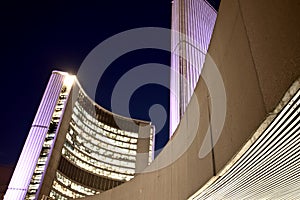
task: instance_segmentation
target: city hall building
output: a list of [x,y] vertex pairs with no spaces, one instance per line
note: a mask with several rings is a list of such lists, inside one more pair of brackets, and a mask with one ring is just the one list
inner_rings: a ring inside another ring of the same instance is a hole
[[149,122],[128,118],[114,114],[106,110],[93,101],[84,91],[80,85],[76,77],[64,72],[54,71],[51,76],[19,159],[6,193],[5,199],[40,199],[46,196],[52,199],[61,199],[78,198],[97,194],[115,187],[133,178],[137,172],[141,172],[153,159],[153,140],[154,126]]
[[[173,0],[172,5],[172,28],[181,34],[171,34],[171,79],[170,88],[174,93],[170,95],[170,140],[157,157],[153,160],[154,129],[150,122],[128,119],[106,111],[89,98],[74,77],[62,72],[53,72],[8,188],[4,199],[63,199],[80,198],[86,200],[179,199],[300,199],[300,34],[299,24],[300,14],[300,3],[296,0],[283,1],[279,0],[266,1],[256,0],[222,0],[218,12],[212,8],[209,0]],[[148,137],[138,137],[143,134]]]

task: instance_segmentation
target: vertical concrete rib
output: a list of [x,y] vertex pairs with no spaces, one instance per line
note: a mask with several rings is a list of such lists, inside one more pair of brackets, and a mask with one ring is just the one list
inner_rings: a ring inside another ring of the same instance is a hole
[[173,2],[172,17],[172,44],[171,67],[171,81],[170,85],[171,91],[175,93],[170,95],[170,138],[178,125],[181,118],[185,112],[187,106],[193,93],[200,76],[201,70],[205,60],[205,55],[209,46],[210,40],[213,30],[217,13],[205,0],[176,0]]

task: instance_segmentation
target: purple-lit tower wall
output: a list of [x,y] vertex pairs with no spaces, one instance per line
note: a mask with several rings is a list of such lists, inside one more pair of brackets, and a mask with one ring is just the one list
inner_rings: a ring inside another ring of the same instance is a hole
[[130,180],[152,162],[154,143],[154,127],[151,122],[128,118],[107,111],[87,96],[76,77],[64,72],[54,71],[51,76],[37,113],[32,125],[4,198],[5,200],[18,199],[59,199],[64,200],[84,197],[90,195],[94,195],[110,189]]
[[171,66],[170,87],[171,91],[170,96],[170,138],[178,126],[178,125],[183,115],[193,93],[201,73],[202,68],[209,45],[213,30],[217,15],[217,13],[213,7],[205,0],[174,0],[172,6],[172,25],[171,48],[172,52],[171,59]]
[[[32,125],[19,159],[10,182],[6,193],[4,199],[8,200],[15,199],[25,199],[26,194],[37,164],[49,127],[51,121],[53,117],[54,110],[56,106],[61,89],[64,83],[64,76],[58,73],[53,73],[51,76],[45,92]],[[49,157],[51,152],[48,152]],[[46,160],[44,163],[46,164]]]

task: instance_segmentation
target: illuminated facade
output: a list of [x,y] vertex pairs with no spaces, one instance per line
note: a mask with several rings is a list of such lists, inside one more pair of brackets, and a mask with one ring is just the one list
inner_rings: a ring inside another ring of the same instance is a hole
[[152,161],[153,155],[153,137],[154,127],[149,122],[127,118],[114,114],[102,108],[86,95],[75,76],[71,76],[63,72],[54,71],[52,74],[25,144],[5,195],[5,199],[62,199],[79,198],[84,196],[97,194],[117,186],[133,178],[136,173],[140,172]]
[[174,133],[184,113],[193,93],[199,78],[205,59],[205,58],[209,45],[217,15],[216,10],[205,0],[174,0],[172,6],[172,25],[171,48],[172,52],[171,57],[171,66],[170,87],[171,91],[170,98],[170,137]]

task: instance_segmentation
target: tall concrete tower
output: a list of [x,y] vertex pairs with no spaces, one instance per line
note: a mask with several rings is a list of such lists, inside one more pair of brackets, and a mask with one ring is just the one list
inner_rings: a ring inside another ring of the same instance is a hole
[[170,98],[170,138],[178,126],[180,120],[184,113],[189,102],[201,73],[202,68],[209,45],[217,15],[216,10],[205,0],[174,0],[172,4],[172,25],[171,48],[172,52],[171,59],[171,66],[170,87],[171,91]]
[[133,178],[135,174],[140,172],[153,160],[153,136],[154,128],[150,122],[128,118],[118,115],[106,110],[93,101],[85,92],[80,85],[76,77],[64,72],[54,71],[51,76],[37,113],[30,130],[26,141],[4,198],[5,200],[20,199],[66,199],[79,198],[100,193],[117,186]]

